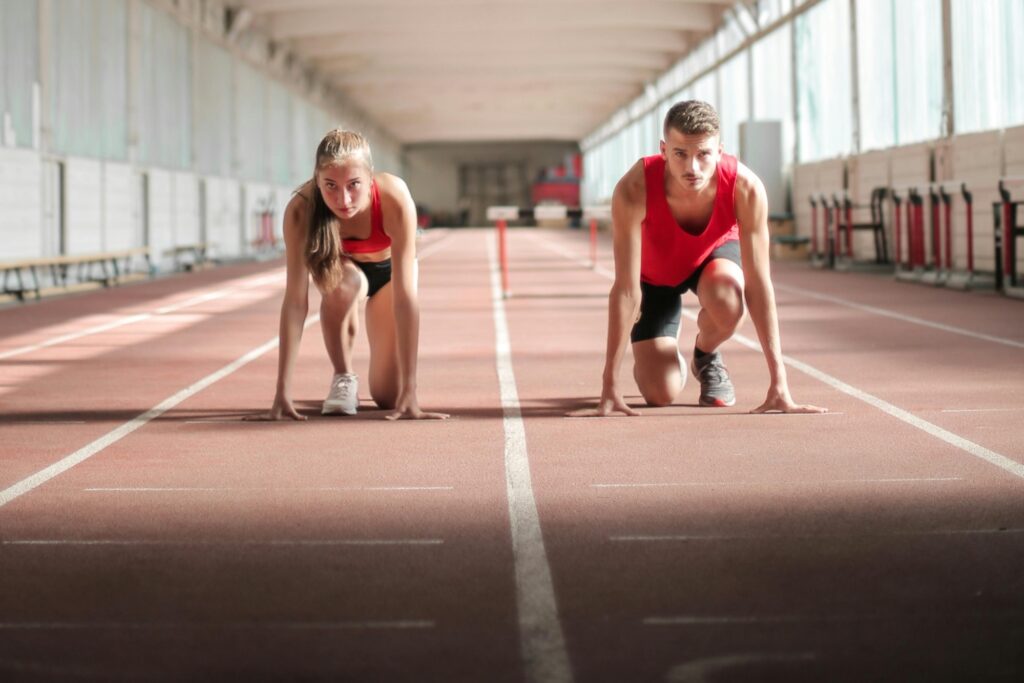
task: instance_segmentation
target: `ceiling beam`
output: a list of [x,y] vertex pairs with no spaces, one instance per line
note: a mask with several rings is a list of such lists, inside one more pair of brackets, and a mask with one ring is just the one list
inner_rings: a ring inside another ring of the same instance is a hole
[[[566,68],[607,66],[632,67],[658,73],[663,71],[671,65],[671,57],[660,53],[642,53],[578,50],[565,53],[547,53],[534,51],[516,52],[501,51],[474,55],[471,61],[472,72],[487,69],[498,73],[526,68],[540,69],[542,73],[551,68]],[[372,56],[357,54],[346,57],[315,61],[315,65],[325,74],[356,72],[366,69],[385,71],[392,70],[422,70],[424,63],[429,63],[430,68],[456,72],[468,66],[466,55],[447,54],[432,56],[403,52]]]
[[401,52],[427,52],[432,55],[505,50],[532,51],[555,49],[566,51],[584,49],[627,50],[633,52],[648,52],[681,54],[692,45],[688,32],[665,29],[622,29],[600,28],[582,32],[567,33],[559,30],[503,30],[468,31],[440,28],[427,33],[421,30],[342,33],[293,41],[292,49],[308,59],[314,59],[365,53],[375,54],[395,52],[398,45]]
[[566,34],[603,27],[618,28],[643,28],[710,31],[720,19],[721,9],[705,4],[694,5],[664,0],[651,0],[635,4],[597,0],[585,9],[566,5],[508,5],[459,7],[455,8],[418,5],[411,7],[379,7],[361,6],[343,11],[332,9],[291,10],[267,15],[266,26],[274,40],[291,40],[312,36],[322,36],[351,31],[353,26],[365,31],[415,30],[430,26],[443,25],[468,31],[478,30],[482,27],[519,31],[544,28],[565,30]]

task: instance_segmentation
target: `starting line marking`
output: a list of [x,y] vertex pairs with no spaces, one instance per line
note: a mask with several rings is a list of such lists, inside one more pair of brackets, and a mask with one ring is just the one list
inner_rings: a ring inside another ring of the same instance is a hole
[[698,542],[778,540],[819,540],[841,538],[878,538],[901,537],[993,535],[1016,535],[1024,533],[1024,528],[1007,528],[1003,529],[960,529],[909,531],[897,531],[878,533],[833,533],[811,534],[744,534],[722,535],[632,535],[610,536],[608,541],[619,543],[646,542]]
[[[872,406],[935,438],[945,442],[1024,480],[1024,464],[1018,462],[940,427],[886,401],[846,383],[808,364],[783,354],[782,359],[785,364],[837,390]],[[560,246],[533,235],[533,240],[552,251],[561,254],[568,259],[589,267],[589,263]],[[761,352],[761,345],[738,332],[730,339],[754,351]],[[614,274],[600,267],[592,270],[614,280]],[[682,314],[696,323],[697,316],[684,308]],[[922,324],[943,329],[947,327],[921,320]],[[989,337],[989,341],[998,340],[1002,343],[1012,341]],[[956,327],[946,331],[963,332]],[[1013,342],[1011,344],[1024,348],[1024,344]]]
[[0,546],[133,546],[156,547],[162,546],[177,547],[215,547],[219,546],[232,547],[327,547],[350,546],[435,546],[444,544],[443,539],[334,539],[318,540],[314,539],[236,540],[126,540],[104,539],[82,540],[38,539],[0,540]]
[[385,621],[344,621],[330,622],[326,621],[294,622],[285,621],[204,623],[186,622],[0,622],[0,630],[79,630],[102,629],[135,630],[206,630],[229,629],[252,630],[373,630],[396,629],[433,629],[437,622],[426,620],[405,620]]
[[220,487],[130,487],[86,488],[81,490],[88,492],[128,492],[132,493],[153,492],[268,492],[278,491],[301,492],[330,492],[379,491],[383,492],[398,491],[453,491],[454,487],[448,486],[374,486],[372,487]]
[[732,486],[768,487],[783,486],[817,486],[833,484],[858,483],[921,483],[963,481],[962,477],[937,477],[933,478],[888,478],[840,479],[815,481],[811,480],[767,483],[763,482],[744,482],[740,481],[710,482],[618,483],[606,483],[590,484],[592,488],[606,489],[623,488],[695,487]]
[[724,616],[695,616],[691,615],[671,616],[651,616],[643,619],[643,624],[649,626],[693,626],[763,624],[782,624],[816,622],[857,622],[946,619],[957,616],[1020,619],[1022,612],[1014,611],[984,612],[980,611],[968,612],[951,612],[945,613],[940,612],[924,613],[905,612],[892,614],[856,614],[838,615],[834,614],[812,615]]
[[503,413],[505,470],[512,540],[521,653],[528,681],[532,683],[550,682],[554,683],[571,682],[573,678],[557,608],[550,568],[546,554],[532,486],[525,433],[511,357],[511,344],[505,312],[496,243],[493,235],[489,235],[487,244],[490,269],[496,352],[496,362]]

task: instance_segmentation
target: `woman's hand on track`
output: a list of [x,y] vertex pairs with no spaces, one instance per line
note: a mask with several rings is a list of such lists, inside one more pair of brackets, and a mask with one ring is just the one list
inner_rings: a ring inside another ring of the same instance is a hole
[[400,398],[395,407],[385,418],[392,421],[404,419],[411,419],[418,420],[422,419],[435,420],[441,420],[449,418],[449,414],[434,412],[428,412],[422,411],[419,407],[415,396]]
[[775,412],[801,414],[809,414],[824,413],[829,412],[827,408],[806,404],[798,404],[794,403],[787,388],[780,389],[770,388],[765,401],[758,407],[750,411],[753,413],[762,413]]
[[292,404],[290,399],[282,397],[276,397],[269,413],[246,417],[245,420],[254,421],[279,421],[287,419],[298,421],[306,421],[308,417],[297,412]]
[[627,416],[638,416],[641,414],[626,404],[622,396],[617,393],[608,395],[602,395],[596,408],[591,408],[575,410],[565,414],[569,417],[600,417],[611,416],[620,411]]

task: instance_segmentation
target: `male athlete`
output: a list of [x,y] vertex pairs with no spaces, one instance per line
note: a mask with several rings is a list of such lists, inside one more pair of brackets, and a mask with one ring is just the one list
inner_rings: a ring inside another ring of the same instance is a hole
[[609,295],[609,324],[602,393],[597,408],[573,412],[574,416],[606,416],[614,413],[639,414],[625,403],[617,378],[630,330],[634,360],[634,376],[642,396],[650,406],[669,406],[684,387],[686,370],[678,342],[682,294],[692,289],[699,300],[698,328],[690,370],[700,382],[700,406],[723,407],[735,404],[735,393],[718,347],[737,331],[744,314],[744,295],[766,359],[771,380],[766,400],[752,412],[825,412],[821,407],[795,404],[790,395],[781,350],[775,301],[769,273],[769,240],[766,193],[759,177],[721,149],[719,116],[711,105],[698,101],[683,101],[672,106],[665,119],[661,154],[642,158],[619,181],[613,193],[612,208],[615,279]]

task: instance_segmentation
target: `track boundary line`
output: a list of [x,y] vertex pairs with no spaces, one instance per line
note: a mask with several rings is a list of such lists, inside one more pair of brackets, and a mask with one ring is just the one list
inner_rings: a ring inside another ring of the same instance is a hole
[[505,470],[513,552],[521,652],[526,672],[526,679],[532,683],[571,682],[573,678],[557,607],[550,567],[545,550],[538,512],[532,486],[524,423],[519,402],[511,354],[511,344],[505,310],[494,235],[488,233],[487,241],[495,335],[496,364],[503,414]]
[[[183,301],[158,308],[149,312],[133,314],[126,317],[74,332],[67,333],[44,341],[0,352],[0,360],[40,350],[78,339],[150,319],[157,316],[169,314],[188,307],[229,296],[238,292],[256,288],[269,282],[279,281],[283,283],[283,268],[277,267],[269,273],[247,276],[234,280],[235,284],[229,284],[224,287],[192,297]],[[439,244],[451,236],[451,231],[447,230],[437,238],[430,241],[418,255],[419,258],[424,258],[437,249]]]
[[[280,340],[276,337],[253,349],[234,361],[174,394],[154,407],[125,423],[60,460],[3,490],[0,490],[0,508],[84,461],[130,434],[202,390],[233,373],[278,346]],[[319,314],[315,314],[304,323],[304,330],[319,320]]]
[[[787,355],[782,355],[783,363],[837,390],[872,406],[932,436],[993,465],[1019,478],[1024,479],[1024,464],[1018,462],[916,416],[906,410],[844,382],[808,364]],[[531,236],[532,240],[570,260],[582,263],[591,271],[614,279],[614,274],[602,268],[591,269],[589,264],[567,250],[545,238]],[[730,340],[757,352],[761,352],[760,344],[737,332]],[[682,314],[695,323],[698,317],[684,307]]]
[[[270,340],[246,353],[241,357],[173,395],[154,407],[111,431],[69,455],[28,477],[0,491],[0,508],[65,472],[125,437],[195,394],[233,373],[278,346],[280,339],[276,336]],[[418,257],[422,259],[438,251],[438,244],[451,236],[449,231],[429,245]],[[304,330],[320,320],[320,314],[314,314],[304,322]],[[271,277],[263,274],[262,279]]]
[[78,331],[64,334],[38,343],[0,352],[0,360],[47,348],[78,339],[175,312],[182,309],[228,296],[237,292],[255,288],[281,276],[275,273],[239,278],[236,282],[243,283],[232,285],[194,296],[178,303],[160,307],[149,312],[135,314]]
[[859,303],[830,295],[807,292],[798,288],[788,285],[773,283],[776,289],[786,291],[795,295],[829,302],[877,315],[950,333],[998,344],[1024,349],[1024,342],[977,332],[900,313],[886,309]]

